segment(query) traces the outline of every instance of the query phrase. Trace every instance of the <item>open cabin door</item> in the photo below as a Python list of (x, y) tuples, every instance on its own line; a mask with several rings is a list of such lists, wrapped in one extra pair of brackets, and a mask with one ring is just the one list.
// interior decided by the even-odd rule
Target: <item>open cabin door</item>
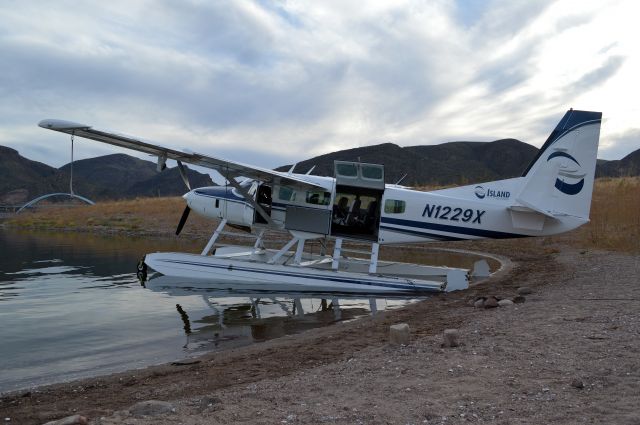
[[(272, 206), (272, 188), (268, 185), (263, 183), (258, 186), (256, 193), (256, 201), (263, 209), (267, 214), (267, 215), (271, 216)], [(254, 217), (254, 223), (265, 224), (268, 222), (262, 217), (263, 216), (256, 211), (255, 210)]]
[(381, 202), (385, 188), (384, 165), (362, 163), (358, 162), (334, 161), (334, 173), (336, 180), (336, 192), (333, 205), (331, 231), (331, 236), (377, 241), (380, 220)]

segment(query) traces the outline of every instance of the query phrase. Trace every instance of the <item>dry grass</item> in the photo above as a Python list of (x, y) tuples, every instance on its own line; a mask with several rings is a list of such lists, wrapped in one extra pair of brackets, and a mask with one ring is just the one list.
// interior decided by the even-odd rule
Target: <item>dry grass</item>
[[(89, 232), (165, 236), (173, 235), (185, 205), (183, 200), (177, 196), (170, 198), (146, 198), (131, 200), (103, 202), (94, 206), (64, 207), (50, 207), (35, 212), (23, 213), (7, 221), (8, 225), (12, 227), (59, 230), (73, 230)], [(591, 223), (565, 236), (574, 244), (587, 248), (596, 248), (630, 252), (640, 252), (640, 178), (608, 178), (596, 180), (591, 211)], [(216, 223), (192, 213), (180, 237), (190, 239), (207, 239)]]
[(640, 252), (640, 177), (626, 177), (624, 178), (605, 178), (596, 180), (594, 191), (590, 216), (591, 222), (574, 232), (580, 243), (588, 247), (630, 252)]
[[(171, 235), (175, 230), (185, 205), (184, 201), (179, 196), (170, 198), (137, 198), (133, 200), (112, 201), (102, 202), (92, 206), (79, 206), (75, 207), (61, 206), (50, 206), (44, 209), (23, 213), (8, 220), (7, 225), (13, 227), (56, 230), (75, 230), (87, 232), (151, 235)], [(183, 233), (188, 236), (200, 236), (200, 230), (204, 231), (204, 236), (209, 232), (213, 225), (211, 221), (200, 217), (196, 214), (191, 214)]]

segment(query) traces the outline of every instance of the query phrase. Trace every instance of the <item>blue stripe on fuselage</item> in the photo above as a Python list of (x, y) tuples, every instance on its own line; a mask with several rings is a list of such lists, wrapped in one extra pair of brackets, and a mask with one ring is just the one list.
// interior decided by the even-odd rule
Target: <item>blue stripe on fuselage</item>
[(204, 189), (195, 189), (194, 192), (196, 195), (215, 198), (219, 199), (223, 199), (229, 201), (242, 203), (249, 204), (243, 197), (239, 197), (233, 194), (232, 190), (227, 190), (224, 188), (206, 188)]
[[(423, 222), (411, 220), (393, 218), (385, 217), (381, 217), (381, 223), (392, 224), (421, 229), (425, 229), (458, 234), (466, 236), (474, 236), (497, 239), (527, 237), (528, 235), (517, 234), (513, 233), (495, 231), (483, 229), (448, 225), (436, 223)], [(432, 237), (439, 236), (437, 235), (429, 236), (429, 233), (424, 236)], [(446, 235), (438, 235), (441, 237), (446, 237)], [(404, 229), (396, 229), (400, 231)]]

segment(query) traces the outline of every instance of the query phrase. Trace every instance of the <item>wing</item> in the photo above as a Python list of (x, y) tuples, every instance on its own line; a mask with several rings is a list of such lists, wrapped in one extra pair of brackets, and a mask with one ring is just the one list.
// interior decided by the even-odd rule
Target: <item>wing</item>
[(227, 160), (196, 153), (188, 153), (156, 145), (133, 137), (112, 132), (95, 129), (90, 126), (68, 121), (53, 119), (47, 119), (39, 122), (40, 127), (102, 142), (150, 154), (166, 159), (172, 159), (216, 170), (228, 180), (241, 176), (273, 184), (279, 184), (291, 186), (321, 188), (327, 191), (331, 191), (331, 181), (325, 182), (313, 179), (309, 176), (290, 174), (247, 165)]

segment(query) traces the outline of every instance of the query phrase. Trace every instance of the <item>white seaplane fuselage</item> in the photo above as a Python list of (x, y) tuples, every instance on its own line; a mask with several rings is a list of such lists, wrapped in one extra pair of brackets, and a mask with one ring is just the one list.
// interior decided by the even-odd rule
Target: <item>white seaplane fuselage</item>
[[(589, 221), (583, 217), (563, 216), (561, 220), (546, 218), (532, 211), (520, 211), (508, 208), (514, 203), (514, 196), (522, 186), (524, 178), (520, 177), (479, 185), (475, 185), (425, 192), (395, 185), (386, 185), (382, 199), (379, 222), (379, 230), (375, 242), (382, 244), (402, 244), (489, 238), (496, 239), (551, 235), (572, 230)], [(227, 219), (229, 224), (246, 227), (255, 227), (255, 209), (231, 186), (215, 186), (194, 189), (183, 196), (189, 207), (203, 217), (214, 219)], [(318, 208), (316, 204), (307, 203), (306, 191), (294, 191), (293, 200), (279, 200), (274, 196), (271, 209), (271, 218), (284, 229), (287, 206)], [(329, 177), (307, 176), (316, 179), (335, 183), (335, 179)], [(399, 204), (403, 206), (396, 209), (384, 207)], [(481, 199), (478, 195), (482, 189), (485, 193)], [(528, 226), (524, 227), (522, 221), (528, 220)], [(335, 200), (330, 198), (329, 205), (333, 205)], [(319, 233), (317, 237), (326, 236)], [(311, 233), (308, 238), (314, 238)]]

